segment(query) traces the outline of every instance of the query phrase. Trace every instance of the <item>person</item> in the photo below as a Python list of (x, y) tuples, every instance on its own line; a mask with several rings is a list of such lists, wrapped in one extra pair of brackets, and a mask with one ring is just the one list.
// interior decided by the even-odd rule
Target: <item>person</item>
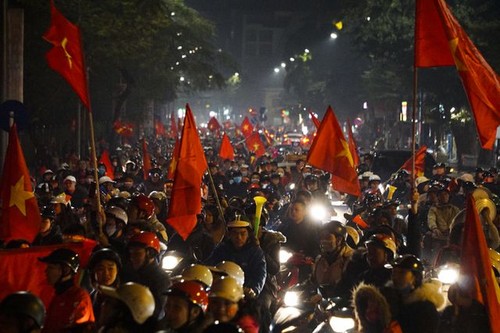
[(347, 231), (340, 221), (331, 221), (323, 225), (320, 231), (320, 242), (321, 254), (316, 258), (313, 269), (312, 280), (321, 287), (323, 296), (328, 297), (333, 296), (333, 291), (336, 285), (340, 280), (353, 254), (353, 249), (346, 245)]
[(167, 242), (168, 238), (165, 227), (157, 218), (155, 212), (155, 206), (152, 200), (145, 195), (141, 193), (136, 195), (131, 198), (127, 213), (129, 218), (130, 224), (138, 220), (145, 220), (152, 225), (157, 234), (162, 237), (161, 242)]
[(62, 233), (59, 225), (54, 223), (55, 219), (55, 213), (53, 207), (47, 206), (42, 209), (41, 215), (41, 222), (39, 231), (32, 243), (33, 246), (49, 245), (60, 244), (63, 242)]
[(401, 327), (398, 322), (392, 319), (392, 316), (388, 302), (378, 289), (372, 285), (361, 283), (353, 290), (353, 300), (352, 304), (354, 308), (355, 319), (358, 333), (402, 333)]
[(153, 295), (155, 302), (155, 310), (152, 317), (148, 320), (152, 326), (154, 321), (164, 318), (164, 307), (166, 300), (166, 293), (171, 285), (170, 279), (167, 273), (161, 269), (156, 260), (160, 252), (160, 242), (157, 236), (152, 232), (141, 231), (130, 238), (128, 245), (129, 260), (124, 266), (123, 280), (127, 282), (135, 282), (148, 287)]
[(228, 234), (224, 241), (217, 247), (206, 261), (207, 265), (214, 265), (224, 261), (232, 261), (239, 265), (243, 269), (245, 276), (244, 281), (244, 285), (246, 293), (257, 297), (263, 289), (266, 277), (266, 263), (264, 253), (258, 244), (254, 233), (249, 222), (237, 219), (227, 224), (228, 230)]
[(152, 168), (149, 172), (147, 180), (144, 183), (145, 194), (149, 196), (150, 193), (154, 191), (163, 191), (164, 187), (164, 182), (162, 178), (162, 171), (160, 168), (156, 167), (157, 168)]
[(165, 321), (166, 327), (178, 333), (192, 333), (201, 332), (205, 326), (204, 317), (209, 302), (208, 295), (203, 286), (199, 283), (195, 281), (182, 281), (172, 285), (171, 289), (167, 293), (167, 300), (165, 308)]
[(128, 216), (125, 210), (117, 206), (110, 206), (105, 209), (105, 213), (106, 219), (103, 228), (104, 233), (100, 238), (100, 242), (102, 246), (114, 248), (123, 259), (126, 255), (126, 228), (128, 221)]
[(87, 190), (82, 186), (78, 184), (75, 177), (71, 175), (69, 175), (64, 178), (63, 183), (64, 187), (64, 191), (67, 197), (67, 201), (71, 201), (71, 206), (77, 208), (81, 208), (88, 202), (89, 194)]
[(55, 295), (51, 302), (47, 312), (46, 321), (42, 332), (53, 333), (61, 332), (78, 327), (90, 327), (95, 321), (90, 295), (75, 283), (75, 277), (80, 265), (79, 257), (77, 253), (69, 249), (64, 248), (60, 248), (51, 252), (48, 256), (39, 258), (40, 261), (46, 264), (45, 274), (48, 282), (55, 290)]
[(39, 297), (27, 291), (19, 291), (6, 296), (0, 303), (0, 333), (40, 333), (44, 325), (46, 314), (45, 306)]
[(444, 297), (439, 291), (440, 285), (436, 282), (428, 282), (424, 283), (423, 278), (424, 267), (420, 259), (413, 255), (408, 254), (396, 258), (392, 266), (391, 284), (381, 290), (390, 305), (393, 318), (399, 322), (404, 333), (425, 333), (437, 332), (439, 321), (439, 315), (438, 311), (444, 304)]
[(152, 293), (147, 287), (137, 283), (129, 282), (115, 288), (104, 286), (99, 287), (101, 293), (106, 296), (102, 305), (97, 327), (99, 333), (112, 333), (116, 332), (125, 333), (150, 332), (154, 330), (146, 326), (146, 321), (152, 316), (155, 309), (155, 302)]

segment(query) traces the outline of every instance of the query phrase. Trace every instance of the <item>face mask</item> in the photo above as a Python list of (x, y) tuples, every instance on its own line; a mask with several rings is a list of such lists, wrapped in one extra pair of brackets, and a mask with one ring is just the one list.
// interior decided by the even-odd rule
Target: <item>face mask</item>
[(243, 177), (247, 177), (248, 175), (248, 171), (241, 171)]
[(258, 179), (252, 179), (251, 182), (254, 183), (258, 183), (261, 181)]
[(240, 176), (236, 177), (233, 178), (235, 183), (238, 184), (241, 182), (242, 178), (243, 177), (238, 177)]
[(115, 167), (119, 164), (115, 161), (111, 163), (113, 164), (112, 165)]
[(306, 179), (306, 177), (311, 175), (311, 173), (304, 173), (302, 174), (304, 179), (305, 177)]
[(105, 227), (105, 231), (108, 236), (111, 236), (115, 234), (117, 230), (116, 225), (108, 225)]
[(98, 171), (99, 175), (104, 175), (106, 171), (105, 168), (98, 168)]

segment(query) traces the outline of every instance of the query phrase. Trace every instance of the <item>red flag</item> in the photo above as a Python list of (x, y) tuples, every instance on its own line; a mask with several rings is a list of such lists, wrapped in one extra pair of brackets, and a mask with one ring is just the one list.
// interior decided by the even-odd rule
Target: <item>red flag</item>
[(352, 131), (352, 127), (349, 119), (347, 120), (348, 130), (348, 139), (349, 149), (353, 159), (354, 165), (356, 168), (359, 164), (359, 157), (357, 149), (357, 147)]
[(466, 217), (463, 233), (465, 236), (462, 243), (461, 266), (461, 277), (458, 282), (460, 286), (466, 288), (470, 295), (485, 306), (489, 317), (491, 332), (496, 333), (500, 333), (500, 325), (498, 325), (498, 318), (500, 318), (500, 306), (499, 302), (500, 296), (500, 289), (494, 275), (487, 245), (482, 225), (477, 212), (475, 201), (472, 195), (469, 195), (467, 200)]
[(147, 180), (149, 171), (150, 171), (152, 167), (151, 164), (151, 159), (148, 151), (147, 144), (145, 138), (143, 138), (142, 143), (142, 147), (143, 155), (142, 153), (143, 159), (143, 176), (144, 180)]
[(114, 169), (111, 162), (109, 154), (109, 152), (106, 148), (102, 153), (98, 162), (104, 164), (106, 168), (106, 175), (112, 179), (114, 179)]
[(86, 267), (93, 249), (97, 245), (96, 241), (84, 238), (82, 242), (72, 243), (68, 243), (50, 246), (40, 246), (24, 249), (16, 249), (0, 251), (0, 270), (3, 274), (0, 274), (0, 299), (14, 292), (27, 290), (40, 297), (47, 308), (54, 294), (54, 289), (47, 281), (44, 273), (46, 265), (38, 261), (38, 258), (47, 256), (56, 249), (61, 248), (68, 248), (78, 253), (81, 267)]
[(172, 155), (167, 175), (167, 179), (169, 179), (173, 180), (174, 178), (175, 172), (179, 158), (180, 150), (180, 142), (178, 138), (176, 138)]
[(212, 132), (219, 130), (220, 130), (221, 126), (215, 117), (211, 117), (208, 123), (207, 124), (207, 128)]
[(46, 53), (46, 59), (50, 68), (59, 73), (70, 85), (79, 97), (83, 105), (90, 111), (90, 104), (87, 85), (86, 70), (84, 64), (84, 59), (81, 44), (81, 38), (79, 28), (66, 19), (55, 7), (53, 1), (51, 1), (51, 22), (49, 28), (42, 37), (53, 45), (53, 48)]
[(221, 144), (219, 152), (219, 156), (223, 159), (228, 159), (232, 161), (234, 160), (234, 150), (231, 143), (229, 138), (226, 133), (224, 133)]
[(318, 119), (312, 111), (309, 111), (310, 116), (312, 121), (314, 124), (317, 130), (318, 128), (319, 130), (320, 125), (320, 121)]
[(159, 118), (155, 118), (154, 121), (155, 136), (158, 138), (159, 137), (164, 137), (166, 134), (165, 128), (163, 123)]
[(2, 203), (2, 209), (0, 231), (0, 239), (6, 241), (16, 239), (23, 239), (32, 242), (39, 231), (40, 225), (40, 213), (36, 198), (33, 192), (30, 176), (19, 140), (17, 133), (17, 128), (15, 124), (11, 127), (9, 134), (9, 139), (3, 169), (2, 181), (0, 185), (0, 192)]
[[(422, 176), (424, 174), (425, 168), (425, 159), (427, 148), (424, 144), (419, 150), (415, 152), (415, 167), (416, 177)], [(409, 172), (411, 175), (412, 171), (412, 164), (413, 164), (412, 160), (413, 156), (412, 155), (400, 168), (401, 170), (405, 170)]]
[(498, 76), (485, 60), (450, 11), (444, 0), (418, 0), (416, 10), (415, 51), (415, 67), (422, 67), (456, 65), (469, 101), (482, 147), (486, 149), (492, 149), (496, 139), (497, 128), (500, 124), (500, 81)]
[(179, 234), (185, 240), (190, 234), (196, 225), (197, 221), (197, 216), (201, 211), (201, 190), (202, 178), (205, 172), (208, 167), (203, 148), (201, 144), (193, 115), (188, 104), (187, 104), (179, 151), (179, 157), (175, 173), (173, 186), (167, 221)]
[(357, 174), (354, 166), (354, 162), (347, 143), (331, 106), (329, 106), (319, 128), (315, 138), (308, 153), (307, 160), (308, 164), (332, 174), (332, 185), (337, 191), (359, 196), (360, 194), (360, 189)]
[(114, 122), (113, 127), (116, 133), (124, 137), (130, 137), (132, 136), (134, 131), (133, 126), (131, 123), (124, 123), (119, 120), (118, 120)]
[(173, 138), (177, 138), (178, 136), (178, 132), (176, 119), (174, 113), (174, 112), (171, 113), (170, 122), (170, 136)]
[(261, 140), (259, 133), (255, 132), (248, 137), (246, 139), (246, 144), (249, 151), (255, 153), (255, 156), (258, 158), (263, 155), (265, 154), (265, 149), (264, 145)]
[(241, 124), (241, 131), (245, 137), (246, 137), (250, 136), (253, 132), (253, 126), (249, 120), (248, 117), (245, 117)]

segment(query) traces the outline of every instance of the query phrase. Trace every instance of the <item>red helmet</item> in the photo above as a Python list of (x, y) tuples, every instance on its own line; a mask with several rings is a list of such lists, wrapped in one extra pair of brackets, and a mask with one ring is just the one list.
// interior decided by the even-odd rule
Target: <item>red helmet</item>
[(201, 284), (195, 281), (182, 281), (174, 284), (169, 290), (167, 294), (169, 295), (182, 297), (192, 304), (199, 306), (205, 312), (208, 306), (209, 301), (207, 293)]
[(147, 196), (143, 194), (140, 194), (133, 196), (131, 200), (131, 204), (136, 206), (140, 211), (144, 211), (146, 213), (147, 217), (148, 218), (149, 218), (153, 215), (155, 207), (154, 204), (153, 200), (147, 197)]
[(136, 234), (131, 237), (129, 241), (128, 246), (137, 245), (141, 246), (145, 248), (151, 248), (156, 251), (157, 254), (161, 253), (160, 252), (160, 242), (157, 236), (153, 232), (141, 231), (142, 232)]

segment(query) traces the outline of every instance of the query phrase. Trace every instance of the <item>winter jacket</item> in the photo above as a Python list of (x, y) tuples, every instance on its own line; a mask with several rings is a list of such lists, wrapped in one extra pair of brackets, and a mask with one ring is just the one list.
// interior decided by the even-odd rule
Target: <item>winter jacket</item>
[(305, 220), (298, 224), (297, 224), (291, 220), (287, 220), (279, 227), (279, 231), (288, 239), (284, 246), (295, 252), (299, 252), (309, 257), (314, 258), (320, 253), (319, 244), (319, 239), (317, 227), (311, 221)]
[(428, 217), (428, 226), (431, 231), (437, 228), (444, 234), (446, 235), (449, 233), (450, 227), (454, 218), (460, 212), (459, 208), (451, 204), (446, 204), (442, 205), (436, 205), (432, 206), (429, 210)]
[(334, 258), (330, 258), (329, 254), (324, 254), (318, 257), (315, 263), (313, 271), (313, 277), (315, 281), (318, 285), (326, 287), (329, 290), (334, 287), (340, 280), (349, 263), (354, 251), (348, 246), (346, 244)]

